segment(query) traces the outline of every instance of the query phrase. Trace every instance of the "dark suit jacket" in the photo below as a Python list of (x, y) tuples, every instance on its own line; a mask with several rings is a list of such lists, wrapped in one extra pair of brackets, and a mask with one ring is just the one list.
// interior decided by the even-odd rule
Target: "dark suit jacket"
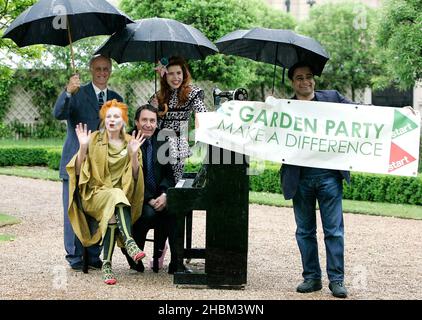
[[(300, 177), (300, 166), (291, 165), (283, 164), (280, 171), (280, 175), (282, 186), (283, 195), (286, 200), (291, 199), (295, 196), (297, 188), (299, 183)], [(315, 100), (318, 101), (330, 102), (339, 103), (354, 103), (341, 95), (338, 91), (334, 90), (316, 90), (315, 93)], [(343, 178), (350, 184), (350, 171), (339, 171)]]
[[(148, 188), (145, 183), (144, 200), (144, 205), (148, 203), (151, 199), (156, 198), (162, 194), (162, 193), (166, 193), (168, 188), (175, 186), (175, 182), (172, 168), (170, 163), (161, 164), (158, 160), (158, 149), (161, 147), (165, 148), (167, 147), (162, 145), (166, 143), (166, 141), (157, 141), (158, 129), (152, 137), (151, 136), (152, 141), (154, 164), (154, 173), (156, 182), (158, 187), (155, 193)], [(144, 180), (147, 175), (147, 164), (146, 153), (143, 148), (145, 144), (141, 147), (142, 149), (143, 164), (143, 168)], [(168, 146), (166, 152), (168, 160)]]
[[(68, 175), (65, 168), (67, 164), (79, 148), (79, 143), (75, 131), (76, 125), (81, 122), (88, 125), (88, 130), (97, 131), (100, 122), (99, 113), (98, 100), (91, 82), (81, 86), (78, 92), (70, 97), (69, 98), (64, 90), (58, 98), (55, 104), (53, 113), (55, 118), (59, 120), (67, 120), (67, 133), (65, 142), (63, 148), (60, 164), (60, 177), (63, 179), (68, 179)], [(116, 99), (121, 102), (123, 101), (122, 97), (114, 91), (107, 89), (107, 99), (109, 100)]]

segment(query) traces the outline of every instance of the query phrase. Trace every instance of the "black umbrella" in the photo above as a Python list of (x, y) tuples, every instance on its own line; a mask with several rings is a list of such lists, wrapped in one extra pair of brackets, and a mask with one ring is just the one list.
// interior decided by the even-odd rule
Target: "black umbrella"
[(298, 62), (306, 62), (312, 65), (315, 75), (321, 75), (324, 67), (329, 58), (329, 56), (322, 46), (315, 40), (309, 37), (297, 34), (290, 30), (259, 28), (254, 28), (250, 30), (238, 30), (230, 33), (217, 40), (216, 44), (221, 53), (235, 55), (249, 58), (255, 61), (259, 61), (274, 64), (274, 68), (273, 91), (274, 89), (274, 84), (276, 65), (283, 66), (283, 81), (284, 79), (284, 70), (289, 68)]
[(139, 61), (156, 62), (162, 57), (177, 56), (181, 56), (187, 59), (199, 60), (218, 52), (218, 48), (197, 29), (189, 25), (184, 24), (175, 20), (155, 17), (153, 18), (142, 19), (127, 25), (126, 28), (111, 36), (95, 53), (99, 54), (112, 58), (118, 63)]
[(105, 0), (40, 0), (32, 6), (28, 8), (14, 20), (4, 33), (3, 38), (10, 38), (20, 47), (36, 44), (51, 44), (61, 46), (65, 46), (70, 44), (72, 59), (72, 66), (74, 70), (74, 63), (72, 42), (76, 41), (83, 38), (96, 35), (109, 35), (125, 27), (127, 23), (131, 23), (133, 21)]

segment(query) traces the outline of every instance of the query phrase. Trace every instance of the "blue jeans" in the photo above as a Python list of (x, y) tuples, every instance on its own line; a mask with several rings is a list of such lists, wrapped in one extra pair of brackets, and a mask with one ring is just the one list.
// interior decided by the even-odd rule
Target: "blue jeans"
[(317, 228), (316, 219), (316, 200), (318, 200), (324, 234), (324, 239), (327, 259), (327, 274), (330, 281), (344, 281), (344, 229), (342, 209), (342, 179), (331, 174), (324, 174), (322, 175), (312, 176), (301, 178), (297, 191), (293, 199), (293, 203), (296, 223), (297, 227), (296, 234), (296, 238), (302, 258), (303, 272), (302, 274), (305, 280), (310, 279), (321, 279), (321, 270), (319, 262), (316, 232)]
[[(63, 183), (62, 196), (64, 212), (64, 243), (66, 254), (66, 259), (71, 266), (76, 265), (82, 262), (83, 248), (82, 244), (76, 236), (72, 228), (68, 215), (69, 191), (69, 181), (65, 179), (62, 180)], [(101, 260), (100, 259), (101, 247), (98, 245), (94, 245), (87, 248), (88, 249), (89, 264), (93, 263), (94, 264)], [(94, 224), (90, 222), (90, 228), (92, 228)]]

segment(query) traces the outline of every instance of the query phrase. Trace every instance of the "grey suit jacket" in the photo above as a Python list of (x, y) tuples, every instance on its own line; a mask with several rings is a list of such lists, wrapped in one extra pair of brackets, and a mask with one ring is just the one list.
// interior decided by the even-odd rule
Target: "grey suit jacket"
[[(296, 193), (300, 178), (300, 166), (291, 165), (283, 164), (280, 171), (280, 177), (282, 185), (282, 189), (284, 197), (287, 200), (293, 198)], [(315, 101), (321, 101), (339, 103), (354, 103), (341, 95), (338, 91), (334, 90), (316, 90), (315, 93)], [(345, 180), (349, 183), (350, 181), (350, 171), (339, 171), (340, 173)]]
[[(55, 104), (53, 113), (55, 118), (59, 120), (67, 120), (67, 133), (65, 142), (63, 148), (60, 164), (60, 178), (64, 179), (68, 179), (68, 175), (66, 171), (66, 165), (77, 151), (79, 148), (79, 143), (75, 132), (75, 128), (78, 123), (83, 123), (88, 125), (88, 129), (93, 131), (97, 130), (100, 122), (98, 100), (91, 82), (81, 86), (78, 92), (70, 97), (68, 97), (65, 91), (60, 94)], [(107, 89), (107, 99), (109, 100), (116, 99), (121, 102), (123, 101), (122, 97), (114, 91)]]

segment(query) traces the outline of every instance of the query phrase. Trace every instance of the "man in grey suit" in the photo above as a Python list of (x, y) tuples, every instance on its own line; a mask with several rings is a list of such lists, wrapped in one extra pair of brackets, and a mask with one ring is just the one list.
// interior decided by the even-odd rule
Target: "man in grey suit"
[[(330, 282), (329, 287), (334, 297), (347, 298), (347, 291), (344, 285), (344, 231), (342, 205), (342, 178), (350, 183), (350, 173), (346, 171), (341, 171), (322, 168), (306, 167), (282, 164), (281, 172), (282, 188), (285, 199), (293, 199), (293, 204), (296, 223), (296, 238), (301, 255), (304, 281), (297, 288), (297, 292), (304, 293), (322, 290), (321, 271), (318, 255), (318, 247), (316, 233), (316, 201), (318, 200), (324, 234), (324, 240), (326, 249), (327, 273)], [(353, 103), (334, 90), (321, 90), (315, 91), (315, 81), (312, 66), (304, 63), (299, 63), (289, 68), (288, 75), (295, 93), (293, 99), (313, 101), (320, 101), (342, 103)]]
[[(64, 242), (66, 253), (66, 259), (70, 265), (74, 270), (82, 270), (82, 258), (83, 248), (80, 242), (75, 235), (68, 218), (69, 191), (68, 176), (66, 169), (67, 164), (73, 156), (79, 150), (79, 145), (75, 130), (76, 125), (80, 123), (87, 124), (88, 130), (97, 131), (100, 122), (99, 111), (104, 102), (108, 100), (116, 99), (121, 102), (123, 101), (122, 97), (114, 91), (107, 89), (107, 84), (112, 71), (112, 64), (110, 59), (102, 56), (95, 56), (90, 61), (89, 66), (93, 81), (81, 86), (80, 82), (79, 75), (73, 75), (70, 79), (65, 89), (59, 96), (54, 107), (54, 115), (57, 120), (67, 120), (67, 133), (60, 164), (60, 177), (63, 183), (62, 197), (64, 212)], [(100, 246), (96, 245), (88, 248), (89, 262), (89, 266), (95, 268), (101, 268), (102, 263), (99, 257), (101, 250)]]

